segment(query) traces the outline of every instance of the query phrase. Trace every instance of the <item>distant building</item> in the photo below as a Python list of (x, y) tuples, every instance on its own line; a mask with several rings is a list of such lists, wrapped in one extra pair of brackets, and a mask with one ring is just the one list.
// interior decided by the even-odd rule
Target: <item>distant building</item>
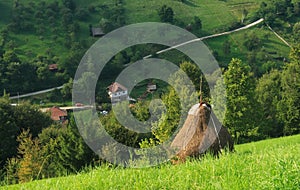
[(58, 107), (55, 106), (51, 108), (47, 111), (49, 111), (51, 115), (51, 119), (54, 121), (61, 122), (61, 123), (65, 123), (68, 119), (68, 114), (66, 110), (63, 110)]
[(94, 37), (102, 37), (104, 34), (105, 36), (105, 34), (102, 29), (103, 28), (97, 27), (93, 27), (91, 24), (90, 26), (90, 35)]
[(50, 71), (58, 71), (58, 65), (56, 64), (50, 64), (48, 67)]
[(186, 27), (186, 30), (191, 31), (192, 31), (192, 24), (188, 24)]
[(116, 103), (122, 101), (128, 100), (129, 99), (128, 92), (127, 88), (120, 84), (116, 82), (112, 83), (108, 88), (108, 93), (111, 99), (112, 104), (113, 103)]
[(150, 83), (147, 85), (147, 92), (152, 92), (157, 90), (157, 88), (156, 84)]

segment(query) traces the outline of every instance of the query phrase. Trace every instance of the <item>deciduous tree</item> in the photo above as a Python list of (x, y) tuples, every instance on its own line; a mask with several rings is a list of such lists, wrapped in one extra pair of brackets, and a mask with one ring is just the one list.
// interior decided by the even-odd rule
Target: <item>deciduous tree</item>
[(284, 123), (284, 134), (289, 135), (296, 134), (300, 132), (300, 47), (299, 45), (293, 48), (290, 55), (291, 62), (287, 64), (282, 73), (282, 99), (279, 104), (280, 116)]
[(172, 8), (170, 7), (165, 6), (167, 5), (163, 5), (160, 9), (158, 13), (159, 16), (162, 22), (166, 22), (173, 23), (174, 19), (174, 13)]
[(281, 99), (281, 75), (280, 71), (276, 70), (272, 70), (271, 72), (264, 75), (259, 79), (256, 89), (255, 93), (259, 104), (259, 110), (257, 110), (261, 112), (261, 117), (259, 125), (259, 129), (258, 132), (264, 137), (277, 137), (283, 135), (283, 127), (282, 123), (278, 117), (278, 112), (281, 111), (276, 109)]
[(254, 97), (254, 93), (256, 82), (250, 67), (238, 59), (232, 59), (228, 67), (228, 70), (224, 73), (224, 78), (226, 86), (227, 96), (227, 107), (224, 120), (225, 124), (231, 131), (236, 139), (240, 137), (244, 138), (248, 136), (250, 131), (255, 128), (255, 121), (257, 120), (255, 107), (257, 104)]

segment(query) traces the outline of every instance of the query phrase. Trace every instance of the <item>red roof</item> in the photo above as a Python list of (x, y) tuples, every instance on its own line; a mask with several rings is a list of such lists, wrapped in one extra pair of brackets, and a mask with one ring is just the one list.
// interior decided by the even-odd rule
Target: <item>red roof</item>
[(53, 107), (49, 109), (49, 110), (51, 114), (51, 119), (55, 121), (60, 121), (61, 119), (61, 117), (66, 117), (68, 115), (67, 112), (68, 111), (63, 110), (58, 107)]
[(113, 83), (113, 84), (108, 87), (109, 91), (113, 93), (120, 91), (127, 91), (127, 88), (120, 84), (116, 82)]
[(51, 71), (55, 70), (58, 70), (58, 65), (56, 64), (52, 64), (48, 66), (49, 70), (53, 70)]

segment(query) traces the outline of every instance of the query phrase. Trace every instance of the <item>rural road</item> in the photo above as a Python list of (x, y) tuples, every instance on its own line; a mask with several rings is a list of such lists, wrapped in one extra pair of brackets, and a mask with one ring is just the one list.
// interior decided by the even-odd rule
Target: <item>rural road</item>
[[(179, 44), (165, 49), (157, 52), (155, 54), (157, 55), (177, 48), (194, 42), (201, 41), (207, 39), (213, 38), (221, 36), (226, 35), (240, 31), (244, 30), (259, 24), (263, 22), (265, 20), (262, 18), (252, 23), (240, 28), (226, 32), (221, 33), (207, 36), (195, 39)], [(149, 55), (147, 56), (146, 56), (142, 59), (146, 59), (151, 57), (154, 55)]]
[(268, 28), (278, 37), (281, 41), (291, 48), (293, 47), (283, 38), (277, 33), (267, 24)]
[(58, 89), (62, 89), (64, 87), (62, 86), (58, 86), (60, 87), (56, 87), (40, 91), (30, 93), (21, 95), (15, 96), (10, 97), (10, 99), (15, 99), (28, 97), (36, 95), (42, 94), (53, 91)]
[[(230, 34), (236, 32), (244, 30), (259, 24), (263, 22), (265, 20), (262, 18), (252, 23), (240, 28), (226, 32), (221, 33), (207, 36), (195, 39), (179, 44), (165, 49), (157, 52), (154, 54), (158, 54), (157, 55), (177, 48), (194, 42), (201, 41), (203, 40), (217, 37)], [(21, 98), (28, 97), (36, 95), (42, 94), (53, 91), (57, 89), (61, 89), (64, 87), (62, 86), (58, 86), (60, 87), (56, 87), (40, 91), (30, 93), (21, 95), (15, 96), (10, 97), (10, 99), (16, 99)], [(151, 55), (146, 56), (142, 59), (146, 59), (151, 57), (154, 55), (151, 54)]]
[[(68, 110), (72, 110), (76, 111), (77, 110), (82, 110), (91, 109), (94, 107), (92, 106), (70, 106), (66, 107), (59, 107), (59, 109), (67, 111)], [(41, 108), (40, 111), (45, 112), (50, 111), (48, 110), (52, 108), (50, 108)]]

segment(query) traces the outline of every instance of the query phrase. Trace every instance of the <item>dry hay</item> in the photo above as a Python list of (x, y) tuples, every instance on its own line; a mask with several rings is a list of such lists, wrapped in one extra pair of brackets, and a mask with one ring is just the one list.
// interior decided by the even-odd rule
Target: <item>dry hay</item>
[(215, 115), (212, 111), (210, 105), (206, 103), (201, 103), (193, 106), (190, 110), (187, 118), (183, 126), (175, 137), (171, 145), (171, 147), (177, 150), (177, 160), (173, 160), (173, 163), (179, 163), (185, 161), (186, 157), (193, 156), (199, 156), (207, 152), (207, 150), (213, 153), (213, 155), (218, 156), (222, 148), (229, 147), (229, 151), (233, 151), (233, 142), (229, 133), (227, 129), (222, 126)]

